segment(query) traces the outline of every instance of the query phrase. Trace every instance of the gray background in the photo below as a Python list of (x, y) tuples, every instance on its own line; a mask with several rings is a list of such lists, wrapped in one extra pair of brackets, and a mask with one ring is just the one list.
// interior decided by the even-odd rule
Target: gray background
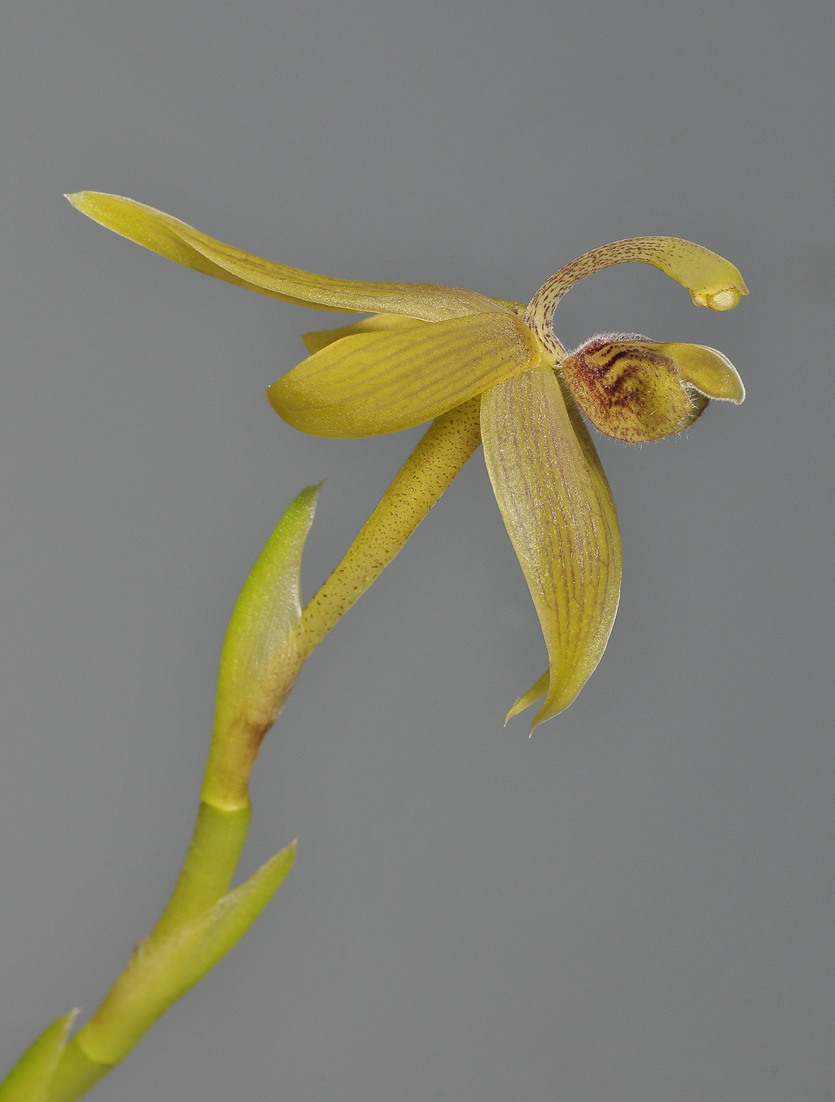
[(300, 858), (285, 887), (240, 947), (159, 1024), (95, 1097), (124, 1100), (691, 1102), (835, 1099), (833, 1027), (832, 366), (835, 247), (831, 4), (744, 0), (692, 4), (323, 0), (314, 3), (33, 1), (6, 12), (0, 44), (2, 314), (0, 920), (0, 1064), (9, 1065), (43, 1024), (76, 1004), (91, 1012), (165, 902), (190, 832), (209, 735), (218, 652), (238, 588), (284, 507), (302, 486), (327, 478), (304, 562), (307, 596), (337, 562), (419, 433), (343, 443), (303, 437), (275, 417), (263, 389), (304, 355), (298, 333), (332, 321), (187, 272), (109, 234), (71, 210), (61, 193), (85, 187), (130, 195), (262, 256), (345, 277), (450, 283), (525, 301), (556, 268), (594, 245), (629, 235), (663, 233), (693, 238), (734, 260), (752, 293), (732, 314), (694, 310), (682, 288), (642, 264), (605, 272), (573, 291), (557, 312), (557, 332), (572, 345), (603, 329), (715, 345), (736, 361), (750, 394), (742, 408), (715, 403), (686, 437), (638, 449), (599, 443), (622, 520), (625, 566), (621, 611), (604, 661), (573, 708), (529, 738), (526, 717), (501, 727), (506, 709), (543, 669), (545, 647), (478, 456), (397, 560), (313, 657), (256, 767), (247, 872), (298, 833)]

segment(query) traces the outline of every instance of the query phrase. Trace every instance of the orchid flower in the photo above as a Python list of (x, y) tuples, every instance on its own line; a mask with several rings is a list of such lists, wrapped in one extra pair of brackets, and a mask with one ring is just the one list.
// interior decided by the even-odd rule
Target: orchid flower
[[(694, 243), (671, 237), (638, 237), (599, 247), (562, 268), (542, 285), (528, 305), (450, 287), (424, 284), (362, 282), (325, 277), (261, 259), (211, 238), (169, 215), (124, 198), (83, 191), (67, 197), (81, 211), (116, 232), (179, 263), (262, 294), (315, 309), (373, 316), (338, 329), (304, 335), (310, 356), (268, 388), (268, 399), (282, 418), (301, 431), (324, 437), (364, 437), (396, 431), (436, 419), (399, 478), (420, 477), (422, 462), (435, 470), (439, 486), (411, 525), (404, 523), (385, 561), (389, 560), (481, 442), (495, 497), (536, 607), (548, 654), (548, 670), (510, 710), (508, 718), (544, 697), (532, 727), (568, 708), (597, 665), (608, 641), (618, 605), (621, 575), (621, 548), (616, 510), (603, 469), (580, 412), (601, 432), (628, 442), (650, 441), (688, 428), (713, 398), (741, 403), (746, 392), (734, 367), (723, 354), (704, 346), (653, 341), (636, 334), (601, 334), (569, 354), (553, 333), (553, 313), (564, 292), (586, 276), (614, 264), (641, 260), (662, 270), (688, 290), (695, 304), (717, 310), (732, 309), (747, 290), (738, 269), (720, 256)], [(299, 629), (313, 647), (328, 626), (315, 628), (315, 609)], [(355, 598), (344, 598), (337, 615)]]
[(339, 329), (304, 335), (310, 356), (268, 388), (268, 399), (283, 419), (303, 432), (329, 437), (361, 437), (396, 431), (433, 420), (336, 569), (307, 604), (302, 605), (300, 575), (303, 546), (314, 517), (318, 487), (304, 489), (286, 511), (246, 582), (232, 616), (220, 660), (214, 727), (194, 834), (170, 901), (90, 1020), (70, 1038), (75, 1010), (47, 1026), (0, 1084), (0, 1102), (74, 1102), (124, 1058), (149, 1028), (239, 940), (274, 894), (295, 859), (292, 842), (236, 888), (230, 887), (247, 835), (251, 809), (247, 782), (262, 741), (281, 710), (308, 655), (396, 554), (481, 443), (496, 499), (532, 596), (548, 651), (548, 670), (509, 711), (508, 718), (543, 697), (533, 727), (569, 707), (603, 655), (617, 611), (621, 576), (621, 545), (612, 495), (582, 414), (602, 432), (627, 442), (649, 441), (686, 429), (714, 398), (741, 403), (745, 390), (731, 362), (710, 347), (652, 341), (638, 334), (600, 334), (569, 354), (555, 335), (551, 324), (559, 298), (581, 278), (610, 265), (632, 260), (652, 263), (688, 289), (696, 305), (730, 310), (748, 290), (735, 266), (700, 246), (672, 237), (643, 237), (616, 242), (583, 255), (546, 281), (527, 306), (453, 287), (349, 281), (319, 276), (267, 261), (230, 247), (157, 210), (120, 197), (84, 192), (68, 196), (73, 205), (104, 225), (173, 261), (272, 297), (322, 310), (373, 315)]

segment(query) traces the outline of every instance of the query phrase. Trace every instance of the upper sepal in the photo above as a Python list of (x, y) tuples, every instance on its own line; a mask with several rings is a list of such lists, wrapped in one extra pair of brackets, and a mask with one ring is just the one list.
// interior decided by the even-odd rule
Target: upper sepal
[(633, 443), (655, 440), (684, 430), (702, 413), (711, 397), (741, 403), (745, 396), (744, 386), (735, 368), (723, 354), (706, 346), (651, 341), (637, 334), (620, 335), (604, 334), (595, 337), (559, 362), (559, 367), (567, 385), (582, 410), (597, 429), (614, 438)]
[(508, 312), (508, 307), (497, 301), (464, 289), (426, 284), (368, 282), (335, 278), (308, 272), (261, 258), (224, 243), (163, 212), (124, 197), (85, 191), (66, 196), (72, 205), (102, 225), (176, 262), (271, 297), (316, 309), (349, 313), (386, 312), (432, 321), (478, 313)]

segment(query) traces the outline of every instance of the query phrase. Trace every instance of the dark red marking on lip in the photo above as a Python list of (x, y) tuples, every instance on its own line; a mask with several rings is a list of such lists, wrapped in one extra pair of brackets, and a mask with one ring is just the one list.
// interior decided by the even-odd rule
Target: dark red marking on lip
[(639, 334), (600, 334), (560, 361), (560, 369), (579, 406), (595, 427), (606, 434), (628, 442), (644, 442), (682, 431), (694, 421), (707, 405), (707, 399), (682, 382), (674, 359), (658, 350), (649, 339)]

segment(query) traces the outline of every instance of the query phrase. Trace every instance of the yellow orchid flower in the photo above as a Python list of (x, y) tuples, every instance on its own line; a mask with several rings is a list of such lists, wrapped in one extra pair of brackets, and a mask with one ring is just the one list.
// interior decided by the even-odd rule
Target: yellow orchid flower
[[(375, 315), (339, 329), (304, 336), (310, 356), (268, 388), (269, 402), (288, 423), (309, 434), (333, 437), (361, 437), (396, 431), (436, 419), (373, 517), (376, 532), (389, 525), (387, 550), (375, 553), (370, 520), (337, 571), (351, 569), (364, 585), (329, 601), (317, 597), (305, 611), (300, 628), (300, 661), (390, 559), (481, 442), (498, 505), (530, 590), (547, 646), (549, 669), (513, 707), (507, 718), (545, 696), (533, 727), (570, 706), (602, 656), (614, 622), (620, 591), (621, 549), (615, 505), (600, 461), (580, 411), (603, 433), (631, 442), (653, 440), (689, 427), (712, 398), (742, 402), (745, 388), (731, 362), (719, 352), (703, 346), (651, 341), (637, 334), (598, 336), (569, 354), (556, 337), (551, 324), (558, 300), (573, 284), (602, 268), (632, 260), (652, 264), (686, 287), (695, 304), (717, 310), (732, 309), (748, 291), (737, 268), (702, 246), (671, 237), (638, 237), (597, 248), (562, 268), (539, 289), (528, 306), (456, 288), (435, 285), (361, 282), (320, 276), (258, 258), (205, 235), (169, 215), (121, 197), (84, 192), (67, 197), (81, 211), (111, 229), (178, 263), (269, 296), (315, 309)], [(406, 520), (409, 493), (422, 499)]]

